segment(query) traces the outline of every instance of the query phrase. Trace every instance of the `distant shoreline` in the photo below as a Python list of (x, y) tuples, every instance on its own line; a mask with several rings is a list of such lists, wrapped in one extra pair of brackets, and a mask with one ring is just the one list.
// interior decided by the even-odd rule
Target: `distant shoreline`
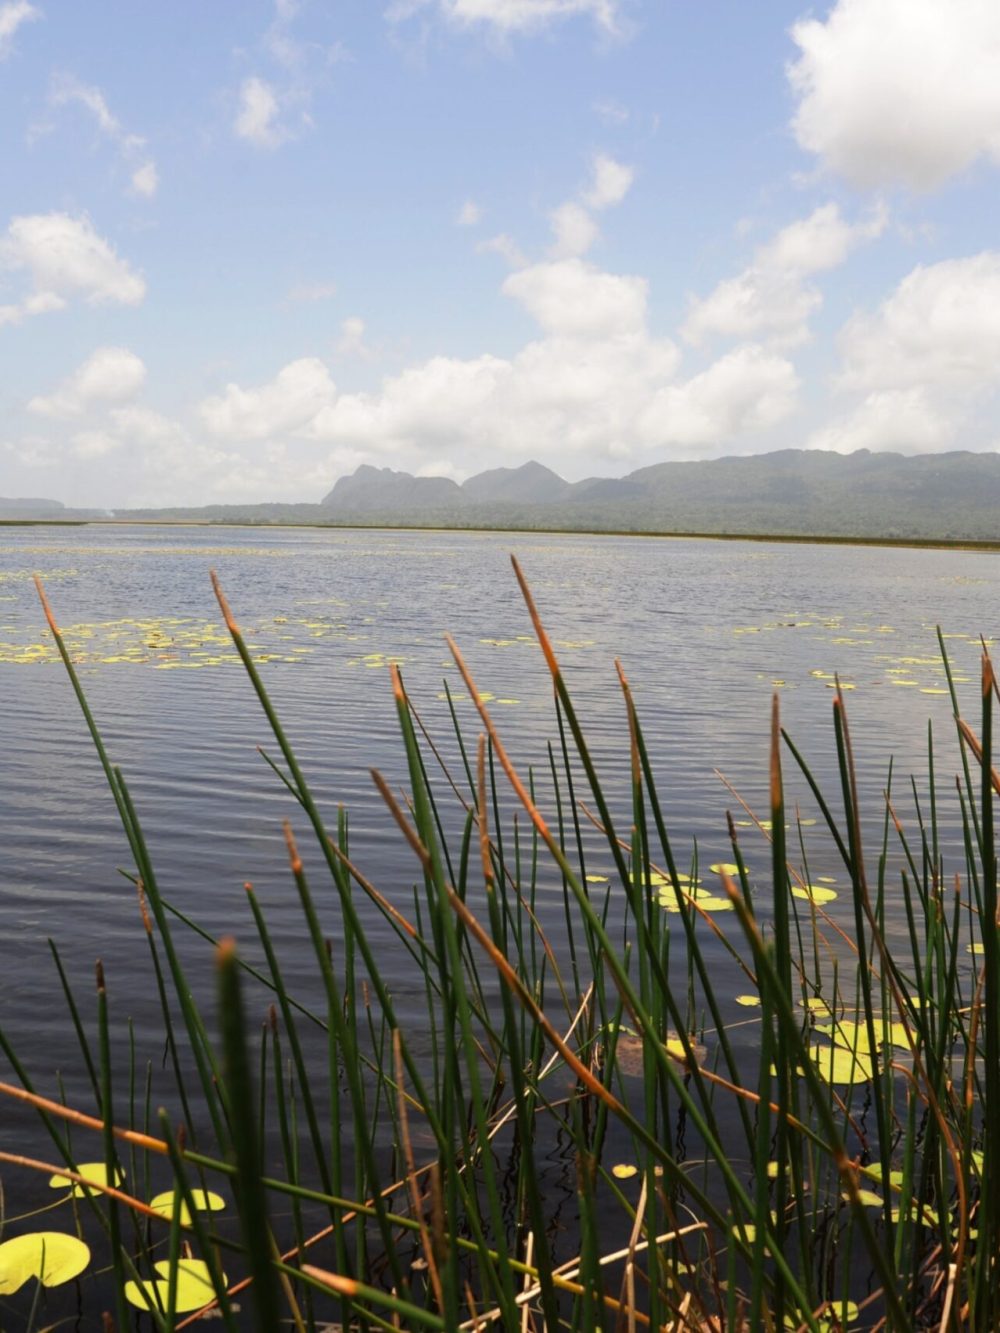
[(192, 527), (201, 529), (294, 530), (492, 534), (510, 533), (531, 536), (575, 536), (681, 540), (700, 540), (889, 548), (1000, 552), (1000, 540), (847, 536), (774, 533), (754, 533), (565, 528), (432, 526), (417, 524), (303, 523), (270, 522), (262, 523), (188, 519), (16, 519), (0, 519), (0, 528), (39, 527)]

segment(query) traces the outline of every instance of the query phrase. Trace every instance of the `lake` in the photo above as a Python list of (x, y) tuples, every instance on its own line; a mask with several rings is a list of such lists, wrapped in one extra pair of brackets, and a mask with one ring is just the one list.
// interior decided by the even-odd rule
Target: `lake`
[[(93, 1106), (46, 940), (55, 940), (90, 1023), (95, 958), (104, 961), (114, 1019), (133, 1019), (138, 1058), (159, 1062), (163, 1034), (134, 889), (118, 870), (132, 868), (116, 812), (30, 579), (40, 573), (112, 758), (128, 778), (166, 898), (213, 935), (231, 933), (258, 962), (242, 885), (251, 880), (266, 903), (277, 943), (294, 972), (302, 931), (281, 832), (281, 820), (304, 821), (255, 747), (272, 745), (267, 725), (226, 633), (207, 576), (215, 567), (307, 775), (333, 825), (340, 803), (349, 809), (352, 858), (387, 897), (405, 907), (416, 876), (415, 864), (371, 782), (373, 766), (398, 790), (407, 784), (387, 664), (400, 663), (409, 694), (447, 762), (459, 772), (444, 683), (473, 745), (480, 726), (443, 641), (445, 630), (455, 636), (510, 750), (547, 792), (548, 742), (558, 737), (548, 676), (508, 560), (516, 552), (556, 648), (611, 794), (628, 827), (628, 739), (613, 661), (620, 656), (633, 687), (675, 844), (687, 859), (696, 838), (700, 863), (731, 859), (724, 811), (734, 811), (748, 863), (767, 871), (768, 845), (718, 773), (765, 819), (770, 701), (777, 690), (784, 724), (833, 796), (836, 771), (831, 716), (835, 672), (845, 686), (870, 848), (880, 836), (888, 761), (894, 756), (900, 815), (913, 818), (906, 778), (926, 773), (927, 720), (933, 723), (942, 790), (959, 763), (934, 626), (944, 630), (965, 715), (979, 729), (979, 636), (995, 632), (998, 555), (969, 552), (574, 535), (96, 526), (0, 530), (0, 744), (4, 758), (0, 813), (0, 1022), (42, 1090), (54, 1094), (58, 1069), (70, 1104)], [(843, 876), (789, 755), (785, 761), (791, 796), (799, 796), (812, 878)], [(34, 1116), (4, 1108), (6, 1150), (40, 1155), (43, 1134)], [(8, 1214), (38, 1198), (37, 1182), (11, 1170), (2, 1174)], [(212, 993), (208, 949), (187, 934), (182, 947), (199, 986)], [(563, 901), (554, 880), (539, 915), (556, 936)], [(950, 808), (942, 818), (947, 848), (959, 825)], [(331, 903), (325, 927), (336, 938), (340, 923)], [(308, 997), (316, 985), (304, 967), (300, 988)], [(852, 909), (845, 902), (841, 924), (852, 930)], [(394, 978), (400, 996), (413, 979)], [(949, 870), (962, 868), (954, 846)]]

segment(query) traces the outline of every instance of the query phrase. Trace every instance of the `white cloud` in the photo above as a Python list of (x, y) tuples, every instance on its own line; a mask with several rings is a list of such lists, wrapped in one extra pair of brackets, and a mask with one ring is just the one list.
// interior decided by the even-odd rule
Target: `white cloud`
[(799, 382), (793, 366), (787, 359), (752, 344), (734, 350), (685, 383), (666, 386), (658, 392), (641, 419), (641, 431), (650, 443), (697, 451), (719, 446), (725, 440), (770, 429), (788, 417), (795, 408)]
[(860, 449), (897, 451), (908, 454), (939, 451), (953, 445), (957, 426), (956, 416), (938, 410), (928, 393), (921, 386), (907, 389), (879, 390), (866, 395), (853, 411), (810, 435), (804, 447), (846, 453)]
[(13, 37), (22, 24), (36, 20), (42, 17), (41, 11), (26, 0), (10, 0), (9, 3), (0, 4), (0, 61), (10, 53)]
[(235, 440), (259, 440), (299, 430), (316, 417), (320, 410), (334, 401), (337, 392), (324, 363), (317, 358), (304, 358), (286, 365), (271, 382), (255, 389), (244, 390), (234, 383), (228, 384), (223, 394), (209, 398), (201, 404), (200, 415), (211, 433), (220, 438)]
[(91, 460), (103, 457), (121, 447), (123, 440), (119, 437), (107, 431), (96, 429), (76, 433), (71, 438), (72, 452), (79, 458), (86, 460)]
[(497, 253), (514, 269), (523, 268), (528, 264), (528, 260), (514, 239), (504, 232), (478, 243), (477, 252)]
[(280, 106), (274, 87), (255, 75), (245, 79), (240, 89), (238, 106), (233, 128), (236, 135), (260, 148), (273, 149), (288, 138), (288, 130), (278, 122)]
[(86, 216), (74, 218), (67, 214), (56, 212), (15, 217), (0, 240), (0, 268), (28, 273), (33, 288), (16, 304), (0, 307), (0, 323), (16, 323), (29, 316), (63, 308), (70, 297), (79, 296), (92, 305), (111, 304), (139, 305), (145, 295), (146, 283), (96, 232)]
[(801, 53), (787, 72), (799, 102), (792, 126), (799, 144), (854, 184), (866, 187), (901, 183), (920, 190), (933, 188), (982, 157), (1000, 163), (1000, 9), (995, 0), (837, 0), (826, 19), (797, 22), (791, 34)]
[[(85, 84), (70, 74), (60, 74), (53, 78), (48, 101), (54, 106), (61, 107), (72, 104), (84, 107), (93, 117), (102, 134), (116, 144), (125, 161), (133, 161), (144, 148), (145, 140), (140, 136), (127, 132), (111, 110), (104, 94), (98, 87)], [(151, 158), (131, 171), (130, 192), (148, 198), (155, 194), (158, 183), (157, 169)]]
[(588, 338), (610, 338), (639, 331), (644, 325), (647, 290), (647, 282), (639, 277), (613, 275), (577, 258), (568, 258), (535, 265), (508, 276), (503, 285), (503, 292), (518, 301), (535, 319), (546, 333)]
[(780, 346), (793, 347), (807, 338), (807, 322), (823, 302), (816, 288), (803, 285), (798, 279), (751, 267), (736, 277), (721, 281), (706, 298), (692, 300), (682, 335), (695, 345), (712, 336), (741, 339), (765, 335)]
[(224, 395), (203, 406), (203, 417), (218, 434), (237, 441), (252, 427), (289, 441), (299, 440), (332, 446), (341, 471), (372, 461), (458, 476), (501, 461), (515, 463), (534, 457), (575, 472), (613, 463), (654, 461), (666, 451), (692, 456), (714, 453), (783, 419), (796, 405), (797, 381), (793, 367), (781, 357), (758, 347), (738, 348), (687, 381), (678, 379), (679, 353), (674, 343), (649, 332), (646, 309), (647, 285), (641, 277), (604, 272), (578, 257), (538, 262), (505, 278), (501, 291), (522, 305), (538, 324), (541, 333), (510, 358), (486, 354), (464, 359), (439, 355), (386, 378), (374, 392), (337, 393), (321, 362), (291, 363), (263, 388), (246, 390), (231, 384)]
[(980, 448), (991, 438), (990, 417), (1000, 389), (1000, 251), (914, 268), (874, 311), (855, 313), (837, 338), (843, 366), (835, 384), (851, 405), (829, 425), (813, 433), (807, 446), (847, 452), (856, 448), (893, 449), (910, 453), (953, 447), (961, 431), (962, 448)]
[(364, 357), (371, 356), (371, 350), (364, 341), (366, 325), (363, 319), (357, 316), (352, 316), (343, 320), (341, 326), (341, 333), (336, 345), (336, 351), (342, 355)]
[(865, 219), (852, 225), (843, 219), (835, 203), (818, 207), (813, 213), (786, 226), (767, 244), (759, 248), (752, 264), (735, 277), (721, 281), (707, 297), (692, 299), (683, 330), (684, 337), (695, 345), (714, 335), (741, 339), (765, 337), (777, 347), (791, 347), (808, 339), (808, 320), (823, 304), (820, 290), (804, 281), (807, 276), (836, 267), (843, 262), (853, 248), (882, 234), (889, 218), (884, 207), (878, 207)]
[(596, 211), (621, 203), (634, 181), (634, 168), (619, 162), (605, 154), (597, 154), (592, 161), (592, 182), (583, 197), (583, 202)]
[(550, 216), (550, 220), (555, 238), (553, 254), (557, 257), (582, 256), (589, 250), (599, 235), (599, 230), (590, 213), (576, 202), (567, 201), (555, 209)]
[(32, 398), (27, 406), (31, 412), (49, 417), (64, 418), (81, 415), (98, 405), (124, 402), (139, 392), (146, 380), (146, 367), (139, 357), (127, 349), (119, 347), (98, 348), (51, 396)]
[(843, 387), (862, 389), (928, 387), (966, 391), (1000, 384), (1000, 251), (987, 251), (975, 256), (916, 267), (874, 313), (854, 315), (842, 331), (839, 342), (844, 364)]
[(148, 161), (134, 171), (131, 178), (131, 189), (133, 193), (146, 198), (151, 198), (156, 194), (159, 184), (159, 175), (154, 162)]
[(610, 33), (619, 31), (620, 0), (435, 0), (412, 0), (397, 0), (386, 9), (386, 17), (391, 21), (399, 21), (430, 5), (434, 5), (443, 17), (457, 26), (470, 27), (479, 24), (490, 26), (501, 35), (538, 30), (558, 20), (584, 16), (590, 17), (601, 28)]
[(483, 212), (480, 206), (473, 199), (467, 199), (460, 208), (455, 220), (457, 226), (468, 227), (477, 225), (483, 219)]
[(831, 203), (819, 207), (806, 218), (797, 220), (786, 226), (758, 253), (757, 262), (759, 267), (791, 274), (806, 275), (835, 268), (844, 262), (851, 250), (866, 241), (875, 239), (883, 233), (888, 222), (888, 211), (883, 205), (878, 206), (867, 219), (855, 224), (849, 223), (843, 219), (836, 204)]
[(109, 137), (124, 143), (132, 142), (137, 147), (144, 142), (136, 136), (127, 136), (118, 119), (112, 114), (105, 97), (99, 88), (82, 83), (73, 76), (64, 74), (54, 77), (49, 99), (53, 105), (59, 107), (72, 103), (80, 104), (91, 113), (103, 133)]

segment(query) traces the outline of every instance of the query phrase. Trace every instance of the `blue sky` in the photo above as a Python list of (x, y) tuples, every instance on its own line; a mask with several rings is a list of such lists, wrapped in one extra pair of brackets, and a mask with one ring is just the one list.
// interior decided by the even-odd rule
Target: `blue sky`
[(568, 477), (622, 474), (650, 463), (797, 447), (915, 451), (1000, 447), (1000, 7), (992, 0), (837, 0), (819, 5), (672, 0), (237, 0), (136, 5), (132, 0), (0, 0), (0, 496), (40, 495), (87, 507), (318, 498), (361, 462), (457, 477), (535, 457)]

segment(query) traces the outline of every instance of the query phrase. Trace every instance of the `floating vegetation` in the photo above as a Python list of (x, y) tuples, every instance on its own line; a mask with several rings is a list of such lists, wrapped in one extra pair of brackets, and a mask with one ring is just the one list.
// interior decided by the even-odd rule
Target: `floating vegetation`
[[(179, 1258), (174, 1265), (169, 1261), (156, 1261), (154, 1268), (159, 1277), (150, 1281), (130, 1281), (125, 1283), (124, 1290), (125, 1299), (132, 1305), (142, 1310), (166, 1310), (171, 1307), (177, 1314), (197, 1310), (214, 1301), (216, 1286), (206, 1261), (188, 1258)], [(225, 1274), (220, 1274), (218, 1280), (226, 1282)]]
[(43, 1287), (54, 1287), (70, 1282), (85, 1270), (90, 1261), (91, 1254), (87, 1245), (75, 1235), (52, 1231), (41, 1231), (18, 1236), (0, 1242), (0, 1296), (15, 1293), (31, 1279), (36, 1279)]
[(75, 1173), (84, 1178), (82, 1183), (60, 1173), (55, 1173), (49, 1177), (48, 1184), (50, 1188), (63, 1190), (67, 1188), (73, 1197), (81, 1198), (99, 1191), (110, 1184), (119, 1185), (124, 1182), (124, 1175), (121, 1170), (116, 1168), (113, 1179), (109, 1175), (108, 1167), (104, 1161), (81, 1163)]
[[(330, 829), (275, 713), (258, 664), (301, 647), (293, 638), (344, 632), (329, 623), (283, 615), (242, 630), (216, 584), (225, 631), (195, 620), (115, 622), (60, 632), (46, 603), (50, 634), (31, 648), (59, 656), (81, 704), (80, 653), (178, 663), (238, 658), (271, 728), (290, 818), (282, 830), (303, 931), (272, 933), (261, 898), (247, 885), (246, 950), (211, 934), (165, 899), (126, 779), (113, 764), (89, 709), (84, 713), (121, 820), (126, 873), (141, 890), (135, 940), (149, 954), (163, 1016), (163, 1044), (148, 1054), (172, 1104), (158, 1118), (138, 1094), (134, 1034), (127, 1031), (128, 1075), (114, 1058), (106, 978), (98, 965), (95, 1018), (60, 963), (60, 980), (93, 1104), (67, 1107), (54, 1073), (39, 1088), (3, 1030), (0, 1045), (14, 1074), (0, 1094), (37, 1107), (55, 1162), (0, 1151), (4, 1169), (52, 1185), (74, 1229), (8, 1237), (0, 1245), (4, 1326), (182, 1330), (204, 1311), (224, 1329), (369, 1330), (674, 1330), (678, 1333), (931, 1329), (990, 1333), (1000, 1326), (1000, 1002), (992, 662), (984, 655), (977, 725), (956, 714), (954, 757), (935, 738), (929, 790), (887, 791), (871, 863), (863, 855), (874, 822), (859, 804), (845, 697), (832, 697), (835, 793), (825, 795), (773, 706), (766, 818), (730, 819), (709, 870), (723, 883), (701, 884), (699, 849), (672, 836), (656, 791), (660, 758), (648, 750), (628, 679), (619, 677), (627, 719), (618, 763), (633, 778), (624, 810), (609, 799), (551, 642), (519, 569), (517, 573), (557, 702), (547, 770), (522, 772), (496, 727), (493, 698), (450, 645), (476, 734), (453, 712), (455, 764), (423, 731), (392, 656), (351, 648), (350, 660), (389, 680), (407, 777), (373, 775), (387, 837), (398, 831), (411, 868), (376, 886), (364, 871), (343, 810)], [(818, 818), (786, 805), (784, 765), (798, 769)], [(218, 998), (202, 1012), (199, 962), (214, 966)], [(813, 628), (855, 636), (869, 629), (822, 616)], [(889, 900), (899, 902), (903, 930), (886, 934)], [(957, 880), (945, 820), (960, 828)]]

